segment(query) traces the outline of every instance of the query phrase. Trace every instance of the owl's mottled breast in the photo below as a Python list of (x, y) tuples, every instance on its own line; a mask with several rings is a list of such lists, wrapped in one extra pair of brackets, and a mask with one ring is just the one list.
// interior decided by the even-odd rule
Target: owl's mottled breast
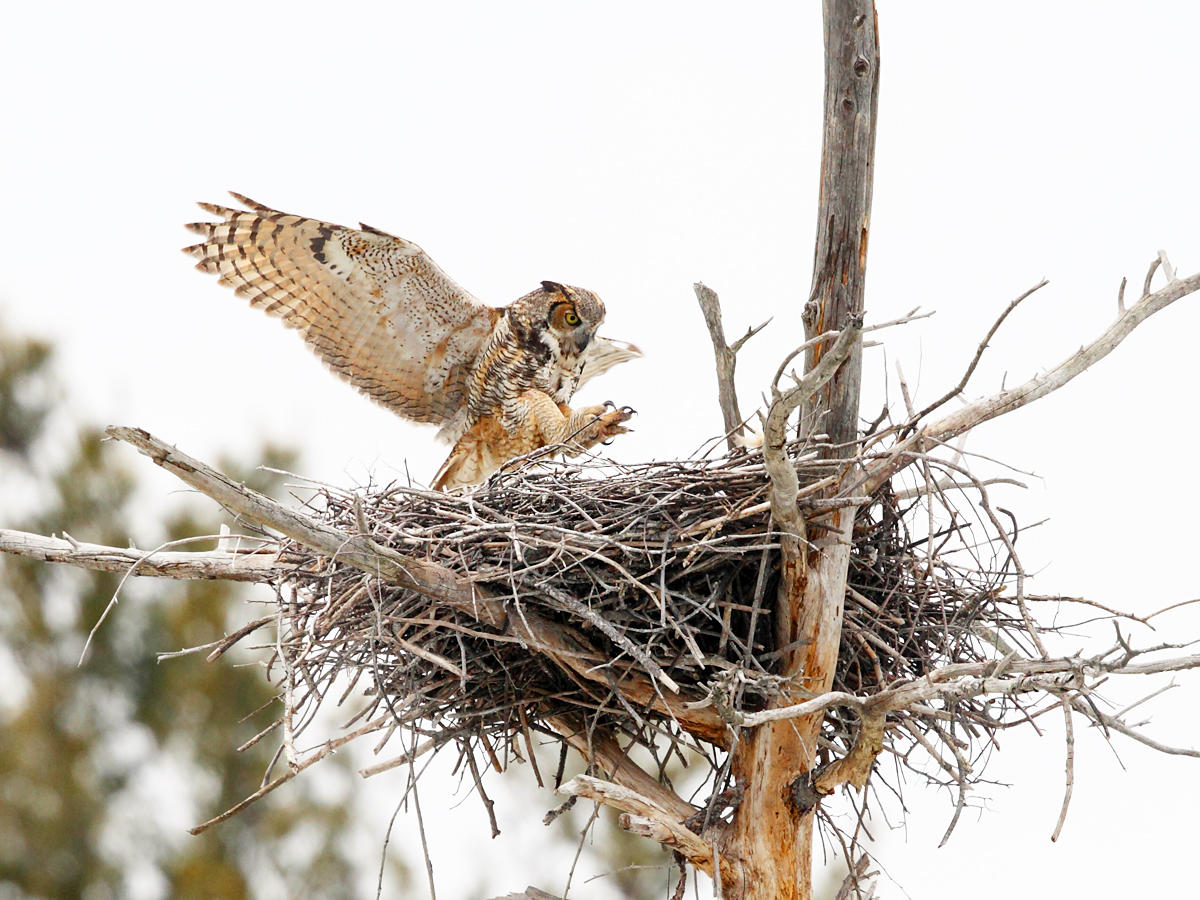
[(469, 422), (504, 409), (506, 402), (515, 399), (534, 384), (538, 371), (553, 363), (551, 349), (543, 344), (523, 322), (516, 322), (510, 308), (499, 320), (483, 347), (470, 376), (467, 410)]

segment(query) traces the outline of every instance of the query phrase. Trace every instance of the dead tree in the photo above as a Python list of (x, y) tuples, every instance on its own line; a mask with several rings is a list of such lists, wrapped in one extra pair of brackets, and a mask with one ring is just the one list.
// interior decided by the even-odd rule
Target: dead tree
[[(877, 23), (869, 0), (825, 0), (826, 83), (822, 183), (812, 287), (805, 309), (806, 341), (781, 362), (757, 422), (762, 444), (746, 431), (733, 381), (737, 350), (758, 330), (727, 346), (716, 293), (696, 285), (713, 341), (727, 448), (683, 460), (634, 466), (596, 459), (564, 467), (544, 458), (521, 460), (474, 490), (446, 495), (404, 483), (355, 493), (316, 485), (306, 509), (293, 509), (254, 492), (141, 430), (111, 427), (110, 437), (128, 444), (234, 514), (245, 532), (206, 552), (122, 549), (0, 530), (0, 551), (98, 569), (174, 578), (227, 578), (269, 583), (276, 591), (271, 612), (200, 650), (213, 659), (260, 629), (273, 628), (268, 671), (280, 688), (283, 712), (266, 732), (279, 735), (283, 763), (256, 794), (193, 829), (202, 832), (257, 801), (350, 741), (374, 735), (378, 754), (395, 741), (403, 745), (363, 772), (366, 777), (448, 748), (457, 751), (490, 811), (482, 773), (524, 759), (539, 784), (619, 810), (621, 826), (673, 850), (682, 870), (704, 871), (728, 900), (809, 898), (814, 829), (821, 820), (843, 843), (852, 871), (840, 896), (870, 896), (856, 832), (843, 836), (822, 813), (822, 800), (843, 786), (861, 792), (870, 779), (883, 779), (879, 755), (933, 774), (959, 791), (952, 829), (980, 766), (980, 752), (998, 732), (1060, 710), (1068, 725), (1067, 811), (1074, 717), (1169, 752), (1200, 754), (1159, 744), (1096, 699), (1099, 681), (1200, 667), (1200, 655), (1172, 655), (1179, 645), (1135, 646), (1128, 633), (1138, 620), (1113, 614), (1115, 641), (1086, 655), (1054, 655), (1051, 629), (1036, 624), (1033, 605), (1070, 601), (1031, 595), (1014, 544), (1014, 526), (997, 515), (986, 480), (974, 477), (950, 444), (974, 427), (1050, 394), (1111, 352), (1142, 320), (1200, 288), (1200, 274), (1178, 279), (1163, 254), (1151, 264), (1140, 299), (1126, 307), (1122, 286), (1116, 319), (1103, 334), (1040, 375), (942, 414), (945, 402), (961, 396), (994, 331), (1032, 290), (1013, 301), (983, 338), (961, 381), (932, 405), (905, 410), (861, 428), (858, 408), (863, 335), (913, 320), (863, 324), (879, 63)], [(341, 702), (341, 676), (367, 688), (365, 705), (345, 731), (305, 750), (298, 741), (315, 705)], [(672, 756), (706, 767), (710, 796), (698, 803), (677, 795), (663, 775)], [(563, 753), (557, 774), (538, 770), (535, 742), (559, 742)], [(566, 780), (567, 747), (578, 750), (587, 770)], [(513, 897), (549, 896), (533, 888)]]

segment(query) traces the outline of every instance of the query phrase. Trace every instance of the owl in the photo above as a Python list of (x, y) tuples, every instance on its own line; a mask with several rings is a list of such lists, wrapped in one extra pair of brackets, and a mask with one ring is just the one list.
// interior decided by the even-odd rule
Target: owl
[(205, 240), (183, 250), (200, 260), (196, 268), (213, 273), (256, 306), (299, 331), (311, 349), (340, 377), (405, 419), (441, 426), (437, 436), (454, 446), (435, 477), (434, 487), (446, 490), (479, 482), (514, 458), (551, 446), (571, 456), (624, 432), (634, 410), (610, 404), (573, 409), (567, 404), (581, 385), (615, 365), (641, 355), (635, 346), (597, 336), (606, 308), (591, 291), (551, 281), (501, 309), (486, 305), (452, 281), (418, 245), (365, 225), (358, 230), (280, 212), (234, 193), (244, 210), (203, 203), (199, 206), (222, 221), (187, 225)]

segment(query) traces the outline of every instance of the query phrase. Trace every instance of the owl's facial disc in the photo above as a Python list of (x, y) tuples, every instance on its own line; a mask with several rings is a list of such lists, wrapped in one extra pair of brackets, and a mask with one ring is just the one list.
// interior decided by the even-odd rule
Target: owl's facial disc
[(562, 300), (552, 305), (548, 321), (551, 331), (563, 342), (579, 353), (585, 350), (593, 335), (596, 326), (586, 323), (580, 315), (575, 303), (571, 300)]

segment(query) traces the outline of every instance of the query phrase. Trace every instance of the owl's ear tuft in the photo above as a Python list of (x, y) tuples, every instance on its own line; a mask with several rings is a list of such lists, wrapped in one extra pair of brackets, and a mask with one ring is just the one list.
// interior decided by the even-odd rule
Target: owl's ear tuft
[(541, 283), (544, 290), (551, 293), (557, 292), (565, 296), (567, 292), (563, 285), (557, 282), (544, 280)]

